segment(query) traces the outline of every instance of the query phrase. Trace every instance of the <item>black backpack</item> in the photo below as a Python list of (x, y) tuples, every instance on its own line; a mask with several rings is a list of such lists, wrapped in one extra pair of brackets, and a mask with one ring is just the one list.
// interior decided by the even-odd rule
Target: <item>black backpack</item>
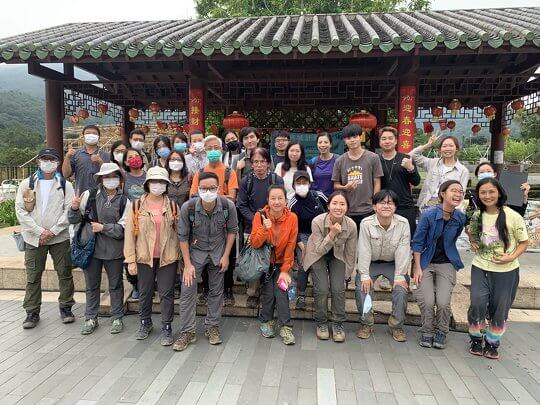
[[(253, 184), (254, 180), (253, 179), (254, 174), (255, 173), (251, 172), (247, 175), (247, 196), (249, 197), (251, 194), (253, 190)], [(278, 175), (274, 172), (270, 172), (270, 185), (272, 185), (276, 184)]]
[[(33, 173), (30, 177), (29, 175), (29, 186), (28, 186), (30, 190), (34, 190), (35, 184), (35, 182), (37, 178), (37, 173)], [(66, 178), (65, 180), (64, 176), (60, 176), (60, 185), (65, 197)]]

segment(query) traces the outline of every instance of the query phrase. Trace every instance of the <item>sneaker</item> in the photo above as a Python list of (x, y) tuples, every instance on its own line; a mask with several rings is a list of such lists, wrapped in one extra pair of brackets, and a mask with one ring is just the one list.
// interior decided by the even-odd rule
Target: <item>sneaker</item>
[(35, 327), (39, 321), (40, 320), (39, 313), (35, 312), (31, 313), (27, 313), (27, 317), (26, 318), (23, 322), (23, 329), (31, 329)]
[(235, 304), (235, 299), (233, 294), (232, 291), (229, 291), (224, 293), (224, 306), (229, 307), (234, 306)]
[(408, 339), (407, 338), (406, 334), (403, 329), (399, 328), (393, 328), (395, 329), (391, 329), (391, 333), (394, 340), (398, 342), (404, 342)]
[(316, 335), (318, 339), (323, 340), (328, 340), (329, 338), (329, 331), (328, 326), (326, 323), (324, 324), (317, 325), (316, 331)]
[(172, 329), (171, 324), (168, 323), (163, 325), (161, 332), (161, 336), (160, 343), (163, 346), (171, 346), (173, 343)]
[(332, 333), (332, 337), (334, 342), (341, 343), (345, 341), (345, 331), (342, 323), (335, 323), (333, 324)]
[(433, 345), (433, 337), (429, 335), (421, 335), (420, 339), (419, 340), (419, 345), (422, 347), (431, 348)]
[(249, 308), (258, 308), (259, 306), (259, 301), (258, 297), (254, 296), (248, 296), (246, 303), (246, 306)]
[(86, 319), (81, 329), (81, 334), (83, 335), (87, 335), (92, 334), (99, 325), (97, 319)]
[(296, 300), (295, 308), (298, 310), (304, 310), (306, 305), (306, 300), (304, 295), (299, 295)]
[(131, 299), (135, 300), (139, 300), (140, 296), (140, 293), (138, 289), (134, 288), (131, 295)]
[(437, 332), (433, 340), (433, 347), (437, 348), (438, 349), (445, 349), (446, 347), (446, 335), (440, 332)]
[(194, 332), (182, 332), (178, 338), (174, 343), (173, 348), (174, 351), (181, 351), (185, 350), (188, 346), (189, 344), (197, 342), (196, 341), (196, 336)]
[(379, 287), (383, 290), (391, 290), (392, 288), (391, 284), (390, 286), (390, 281), (385, 277), (381, 277), (381, 278), (379, 281)]
[(291, 345), (295, 344), (295, 338), (291, 327), (287, 326), (283, 326), (280, 331), (280, 335), (282, 338), (284, 344), (287, 345)]
[(210, 326), (205, 332), (205, 336), (209, 339), (209, 343), (212, 345), (217, 345), (222, 343), (222, 340), (219, 329), (217, 326)]
[(75, 321), (75, 317), (73, 313), (72, 312), (71, 307), (63, 307), (65, 308), (60, 308), (60, 315), (63, 323), (65, 324), (72, 323)]
[(371, 335), (373, 331), (373, 327), (368, 325), (361, 325), (358, 330), (357, 333), (357, 337), (361, 339), (368, 339)]
[(207, 291), (203, 291), (202, 293), (198, 295), (197, 301), (197, 305), (207, 305), (208, 293)]
[(136, 340), (142, 340), (147, 339), (149, 335), (153, 328), (153, 324), (152, 324), (151, 320), (142, 320), (140, 324), (139, 330), (137, 331), (136, 336), (135, 335)]
[(498, 347), (497, 349), (497, 347), (486, 342), (483, 353), (483, 356), (490, 359), (499, 359)]
[(111, 334), (117, 334), (122, 332), (124, 328), (123, 322), (121, 318), (117, 318), (112, 321), (112, 325), (110, 331)]
[(266, 338), (271, 338), (275, 337), (276, 332), (275, 329), (275, 320), (270, 320), (270, 321), (263, 323), (260, 324), (260, 330), (262, 335)]
[(469, 353), (470, 353), (477, 356), (484, 356), (483, 339), (481, 338), (471, 338), (470, 342), (470, 346)]

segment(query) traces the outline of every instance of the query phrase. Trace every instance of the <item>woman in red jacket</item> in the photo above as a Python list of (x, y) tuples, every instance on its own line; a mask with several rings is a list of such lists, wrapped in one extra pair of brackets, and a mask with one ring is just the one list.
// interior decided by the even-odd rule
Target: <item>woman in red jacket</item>
[(276, 331), (276, 323), (273, 318), (274, 308), (277, 307), (278, 317), (278, 324), (281, 328), (280, 333), (284, 344), (290, 345), (295, 343), (290, 316), (288, 292), (279, 288), (278, 284), (290, 286), (291, 278), (289, 274), (294, 261), (294, 252), (296, 244), (298, 231), (298, 220), (296, 215), (287, 209), (287, 201), (285, 188), (281, 185), (271, 185), (268, 190), (268, 204), (263, 208), (264, 216), (259, 211), (254, 216), (250, 241), (252, 247), (259, 248), (268, 242), (272, 247), (269, 270), (261, 277), (261, 298), (262, 308), (260, 314), (261, 325), (260, 329), (263, 336), (269, 338), (275, 337)]

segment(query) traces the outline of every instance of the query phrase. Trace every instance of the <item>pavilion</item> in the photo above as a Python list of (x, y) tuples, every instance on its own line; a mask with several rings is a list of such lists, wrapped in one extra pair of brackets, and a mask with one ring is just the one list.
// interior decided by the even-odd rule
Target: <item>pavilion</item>
[[(236, 109), (248, 117), (253, 126), (261, 128), (339, 128), (347, 124), (351, 113), (367, 108), (384, 124), (389, 109), (396, 112), (400, 135), (399, 148), (406, 151), (412, 148), (416, 118), (436, 121), (437, 106), (448, 107), (443, 116), (453, 119), (469, 118), (483, 126), (489, 126), (492, 139), (492, 159), (501, 164), (504, 146), (503, 127), (512, 121), (511, 102), (522, 98), (525, 109), (537, 111), (540, 107), (540, 77), (534, 75), (540, 64), (540, 8), (505, 8), (501, 9), (254, 17), (195, 20), (66, 24), (0, 40), (0, 62), (27, 64), (29, 73), (45, 80), (46, 114), (46, 139), (49, 145), (62, 149), (62, 121), (82, 109), (93, 115), (109, 115), (127, 131), (133, 127), (131, 108), (141, 110), (137, 123), (145, 123), (152, 119), (151, 102), (158, 103), (161, 111), (169, 111), (166, 119), (179, 120), (186, 110), (190, 128), (204, 129), (204, 113), (216, 111), (229, 114)], [(84, 81), (75, 77), (74, 67), (93, 73), (98, 80)], [(51, 69), (49, 63), (62, 63), (62, 71)], [(493, 107), (488, 121), (484, 116), (486, 105)], [(423, 117), (415, 115), (420, 108), (429, 113)]]

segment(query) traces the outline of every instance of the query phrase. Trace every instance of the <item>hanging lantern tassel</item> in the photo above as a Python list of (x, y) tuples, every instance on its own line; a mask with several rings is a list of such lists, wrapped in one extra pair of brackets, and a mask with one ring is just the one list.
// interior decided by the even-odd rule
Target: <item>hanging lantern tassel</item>
[(511, 133), (511, 129), (508, 127), (504, 127), (502, 130), (502, 134), (506, 139)]
[(477, 124), (476, 124), (471, 127), (471, 132), (472, 130), (473, 135), (477, 135), (481, 130), (481, 126)]

